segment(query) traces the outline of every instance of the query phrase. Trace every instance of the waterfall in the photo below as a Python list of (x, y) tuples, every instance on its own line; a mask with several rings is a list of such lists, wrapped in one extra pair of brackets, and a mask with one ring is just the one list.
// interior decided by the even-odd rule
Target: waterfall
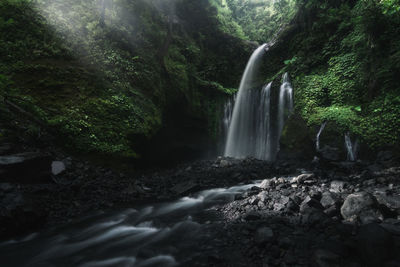
[(355, 161), (357, 158), (358, 143), (357, 139), (354, 143), (352, 143), (349, 132), (348, 134), (347, 132), (345, 135), (345, 144), (347, 152), (347, 160), (351, 161)]
[(293, 89), (290, 83), (288, 73), (285, 73), (282, 78), (282, 84), (280, 88), (279, 96), (278, 111), (278, 136), (281, 136), (284, 126), (285, 121), (290, 113), (292, 112), (293, 108)]
[[(255, 50), (248, 62), (241, 81), (236, 101), (235, 102), (226, 140), (225, 152), (225, 156), (237, 158), (244, 158), (249, 156), (264, 160), (273, 161), (279, 149), (279, 138), (282, 132), (286, 118), (293, 109), (293, 91), (287, 72), (283, 76), (283, 81), (276, 98), (271, 92), (272, 82), (260, 88), (255, 83), (255, 78), (262, 55), (269, 50), (270, 45), (264, 44)], [(277, 112), (273, 107), (278, 106)]]
[(325, 122), (327, 121), (323, 122), (316, 136), (316, 150), (319, 151), (320, 149), (320, 136), (322, 132), (326, 126), (327, 122)]
[(247, 156), (255, 156), (255, 135), (256, 123), (255, 112), (259, 106), (260, 97), (256, 95), (258, 90), (253, 89), (254, 77), (259, 65), (261, 57), (265, 52), (265, 44), (256, 49), (251, 56), (248, 62), (241, 80), (233, 111), (231, 123), (228, 131), (227, 140), (225, 148), (225, 156), (229, 156), (239, 158), (243, 158)]

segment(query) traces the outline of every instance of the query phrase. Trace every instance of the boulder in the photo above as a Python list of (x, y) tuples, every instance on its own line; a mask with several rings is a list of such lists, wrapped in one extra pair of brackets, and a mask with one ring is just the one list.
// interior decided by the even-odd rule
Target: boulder
[(53, 161), (51, 165), (52, 174), (54, 175), (58, 175), (65, 171), (66, 170), (66, 166), (65, 166), (64, 162), (60, 161)]
[(381, 221), (383, 220), (383, 216), (381, 212), (378, 207), (379, 206), (374, 196), (369, 193), (365, 192), (356, 192), (358, 193), (351, 194), (346, 198), (341, 208), (341, 214), (345, 220), (351, 221), (360, 220), (364, 224), (372, 222)]
[(35, 152), (26, 152), (28, 153), (23, 153), (6, 156), (0, 156), (0, 169), (4, 171), (0, 175), (0, 181), (10, 182), (27, 183), (41, 183), (50, 181), (51, 165), (52, 160), (50, 156), (43, 154)]

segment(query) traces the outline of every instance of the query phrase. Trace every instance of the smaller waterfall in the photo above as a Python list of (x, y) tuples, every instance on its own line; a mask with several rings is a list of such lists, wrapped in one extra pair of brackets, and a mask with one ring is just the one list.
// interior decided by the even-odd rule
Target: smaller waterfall
[(232, 97), (229, 97), (225, 103), (223, 113), (222, 128), (222, 132), (223, 136), (226, 136), (228, 132), (229, 126), (231, 122), (232, 118), (233, 109), (236, 96), (236, 95)]
[(319, 151), (320, 149), (320, 136), (322, 132), (326, 126), (327, 122), (325, 122), (327, 121), (323, 122), (316, 136), (316, 150)]
[(282, 78), (282, 84), (280, 88), (279, 96), (278, 113), (278, 136), (281, 136), (284, 126), (285, 121), (289, 115), (293, 110), (293, 89), (290, 83), (288, 73), (285, 73)]
[(347, 160), (352, 161), (356, 161), (357, 157), (358, 143), (357, 139), (354, 143), (351, 140), (350, 135), (351, 134), (347, 133), (345, 135), (345, 144), (347, 152)]

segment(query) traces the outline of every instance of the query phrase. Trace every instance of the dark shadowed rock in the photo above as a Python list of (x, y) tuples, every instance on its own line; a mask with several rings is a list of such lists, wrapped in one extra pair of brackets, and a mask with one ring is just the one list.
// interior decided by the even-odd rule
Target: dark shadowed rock
[(376, 198), (379, 204), (383, 205), (390, 209), (392, 211), (398, 213), (396, 214), (400, 214), (400, 195), (399, 193), (389, 194), (385, 192), (376, 192), (374, 195)]
[(300, 207), (300, 212), (303, 213), (307, 213), (311, 208), (313, 209), (322, 210), (323, 208), (323, 207), (318, 200), (315, 199), (310, 197), (311, 196), (307, 196), (301, 204)]
[(274, 238), (274, 234), (272, 229), (268, 227), (264, 227), (257, 229), (257, 230), (255, 234), (255, 242), (260, 245), (263, 244), (273, 241)]
[(0, 169), (4, 170), (0, 175), (0, 180), (9, 182), (32, 183), (39, 183), (46, 182), (50, 181), (51, 159), (48, 155), (34, 152), (28, 152), (6, 156), (0, 156)]
[(358, 219), (364, 224), (371, 222), (379, 221), (383, 221), (383, 216), (381, 212), (378, 208), (378, 204), (374, 196), (366, 192), (357, 192), (359, 193), (350, 194), (345, 200), (341, 208), (341, 213), (344, 219), (349, 221), (353, 221)]
[(327, 146), (329, 145), (325, 145), (322, 149), (321, 148), (319, 152), (321, 157), (321, 158), (330, 161), (339, 161), (340, 159), (340, 152), (338, 148)]
[(262, 217), (261, 216), (258, 212), (254, 211), (250, 211), (246, 213), (244, 217), (245, 220), (248, 221), (253, 221), (258, 220)]
[(391, 257), (392, 253), (393, 240), (392, 237), (386, 230), (375, 223), (372, 223), (361, 226), (357, 236), (358, 244), (357, 248), (360, 259), (362, 259), (367, 266), (383, 266), (383, 263)]
[(171, 188), (171, 190), (175, 193), (179, 195), (186, 194), (194, 191), (198, 189), (199, 189), (199, 185), (196, 182), (192, 181), (187, 181), (178, 184)]
[(313, 257), (315, 264), (319, 267), (341, 267), (342, 265), (341, 257), (338, 255), (330, 251), (326, 250), (318, 249), (320, 250), (315, 251)]

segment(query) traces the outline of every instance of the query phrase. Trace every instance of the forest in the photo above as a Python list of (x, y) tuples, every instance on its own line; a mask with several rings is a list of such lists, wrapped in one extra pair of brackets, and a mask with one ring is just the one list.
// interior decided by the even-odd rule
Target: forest
[(0, 266), (366, 266), (400, 266), (400, 152), (400, 0), (20, 0), (0, 0)]

